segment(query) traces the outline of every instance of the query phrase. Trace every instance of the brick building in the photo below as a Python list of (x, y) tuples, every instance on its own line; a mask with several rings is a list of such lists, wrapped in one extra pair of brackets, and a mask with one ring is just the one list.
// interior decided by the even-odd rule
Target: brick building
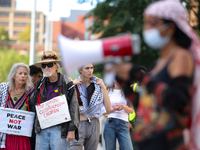
[[(27, 25), (27, 24), (31, 24), (31, 11), (26, 11), (16, 10), (16, 4), (15, 0), (0, 0), (0, 28), (2, 27), (6, 28), (4, 29), (8, 32), (10, 40), (18, 40), (18, 36), (20, 32), (24, 31)], [(44, 12), (37, 11), (36, 14), (36, 36), (38, 37), (38, 41), (41, 45), (42, 44), (44, 40), (43, 37), (44, 33), (45, 17), (43, 13)]]
[(66, 18), (61, 18), (60, 21), (54, 21), (53, 24), (53, 43), (57, 43), (57, 36), (60, 34), (62, 34), (67, 37), (73, 39), (80, 40), (84, 40), (91, 39), (92, 34), (88, 31), (87, 30), (92, 24), (92, 19), (84, 19), (84, 17), (88, 12), (89, 11), (81, 10), (71, 10), (70, 14), (72, 14), (68, 17)]

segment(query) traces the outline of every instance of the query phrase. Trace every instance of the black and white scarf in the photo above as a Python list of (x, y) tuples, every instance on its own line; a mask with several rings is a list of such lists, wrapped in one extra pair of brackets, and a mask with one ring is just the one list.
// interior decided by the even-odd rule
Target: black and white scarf
[[(103, 98), (102, 91), (100, 85), (98, 85), (97, 86), (96, 81), (98, 78), (94, 76), (93, 75), (90, 79), (90, 81), (94, 83), (95, 89), (90, 101), (88, 105), (88, 100), (87, 91), (84, 83), (80, 84), (77, 84), (78, 89), (80, 94), (80, 97), (84, 107), (84, 109), (80, 109), (80, 113), (84, 115), (85, 117), (89, 118), (93, 117), (98, 118), (104, 113), (106, 112), (103, 102)], [(77, 79), (81, 79), (80, 75)]]
[[(5, 107), (5, 106), (9, 92), (8, 91), (8, 83), (3, 82), (3, 83), (0, 84), (0, 107)], [(6, 148), (5, 145), (6, 138), (6, 134), (1, 132), (0, 133), (0, 148)]]

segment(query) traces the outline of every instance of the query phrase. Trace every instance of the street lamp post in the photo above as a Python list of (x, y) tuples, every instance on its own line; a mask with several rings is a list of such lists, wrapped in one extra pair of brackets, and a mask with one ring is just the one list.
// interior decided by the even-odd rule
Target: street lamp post
[(52, 50), (52, 34), (53, 26), (53, 22), (49, 21), (49, 15), (52, 10), (52, 0), (49, 0), (49, 6), (48, 4), (49, 8), (49, 11), (47, 15), (46, 14), (46, 19), (45, 34), (45, 51), (50, 50)]
[(33, 0), (33, 8), (31, 16), (31, 35), (30, 48), (29, 63), (29, 65), (31, 65), (35, 63), (35, 27), (36, 13), (36, 0)]

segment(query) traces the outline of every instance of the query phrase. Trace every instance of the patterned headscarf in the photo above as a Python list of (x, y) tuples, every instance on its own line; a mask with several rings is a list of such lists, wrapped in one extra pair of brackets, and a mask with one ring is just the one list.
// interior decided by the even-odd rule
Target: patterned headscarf
[(200, 148), (200, 96), (200, 44), (198, 36), (191, 26), (189, 25), (188, 20), (188, 13), (185, 7), (177, 0), (166, 0), (164, 1), (158, 1), (153, 3), (148, 6), (144, 12), (144, 15), (149, 15), (163, 19), (173, 21), (181, 31), (185, 33), (191, 40), (191, 45), (189, 48), (193, 56), (195, 65), (193, 85), (192, 103), (191, 122), (190, 135), (190, 139), (191, 149), (199, 150)]

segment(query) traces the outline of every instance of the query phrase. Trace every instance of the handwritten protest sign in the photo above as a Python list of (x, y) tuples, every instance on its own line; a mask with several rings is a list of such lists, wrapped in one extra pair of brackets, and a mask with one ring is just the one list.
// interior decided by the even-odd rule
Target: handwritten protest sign
[(30, 112), (22, 110), (7, 108), (2, 108), (4, 107), (0, 108), (0, 132), (8, 134), (17, 135), (26, 136), (31, 137), (35, 113), (34, 112)]
[(36, 110), (37, 114), (41, 129), (44, 129), (58, 124), (70, 121), (71, 119), (68, 108), (68, 104), (65, 95), (61, 95), (63, 96), (58, 96), (39, 105), (36, 105)]

